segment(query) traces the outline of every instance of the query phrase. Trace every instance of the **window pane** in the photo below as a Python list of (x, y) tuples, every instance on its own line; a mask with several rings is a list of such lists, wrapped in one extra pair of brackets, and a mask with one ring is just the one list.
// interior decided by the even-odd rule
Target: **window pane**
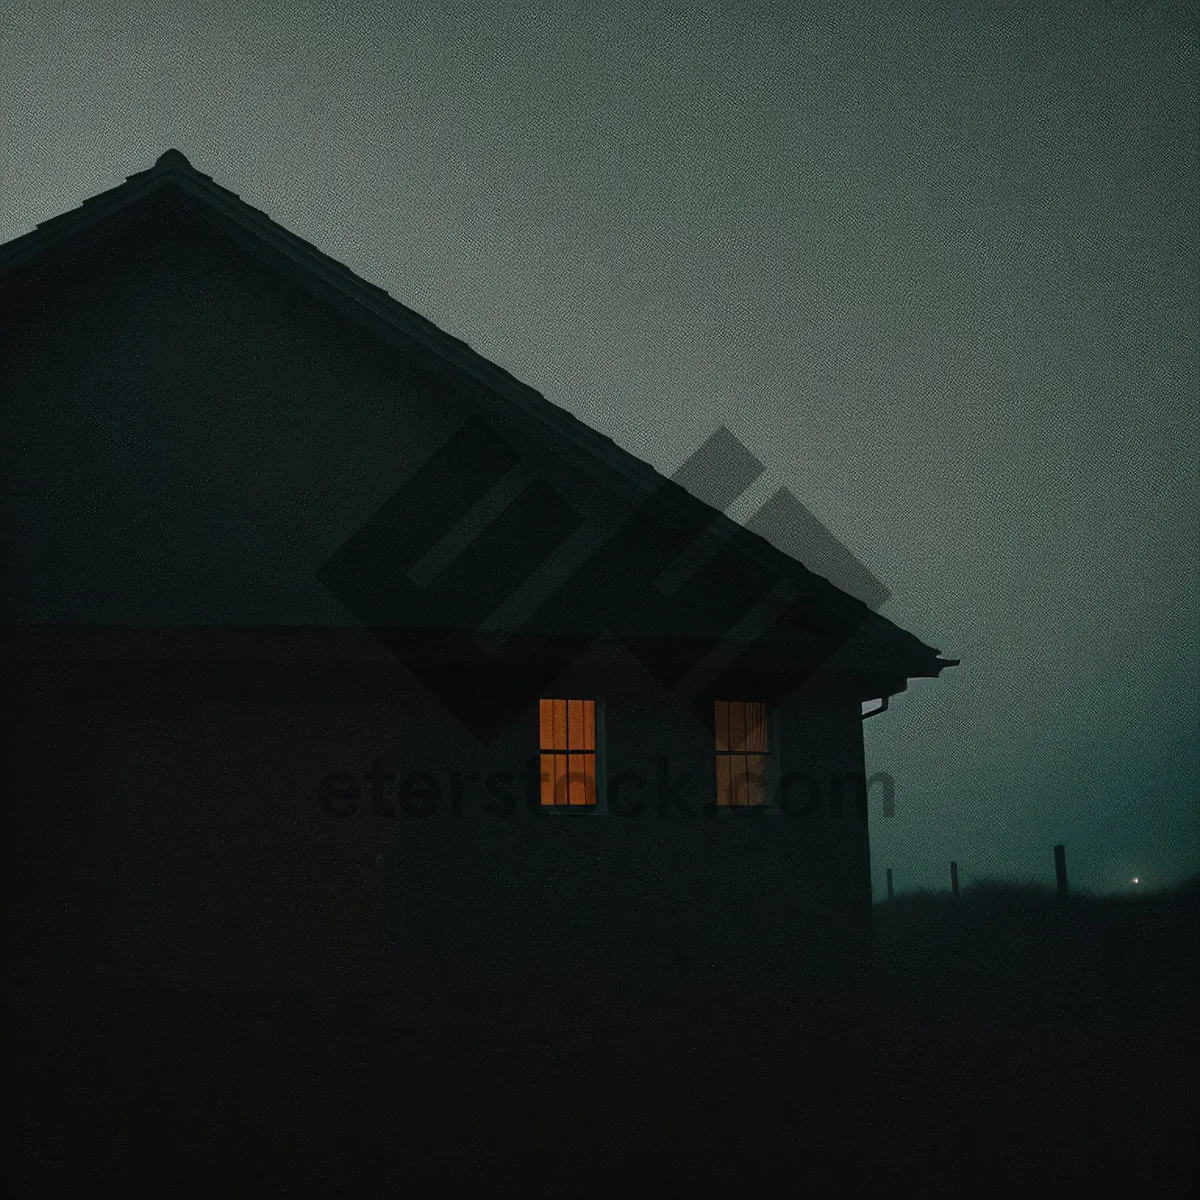
[(541, 798), (542, 804), (547, 805), (553, 804), (554, 800), (555, 772), (555, 755), (543, 753), (541, 757)]
[(584, 741), (584, 705), (582, 700), (571, 700), (567, 702), (568, 708), (568, 737), (567, 748), (572, 751), (582, 749)]
[(595, 750), (595, 701), (586, 699), (583, 703), (584, 707), (584, 735), (583, 748), (587, 750)]
[(762, 702), (746, 702), (745, 707), (746, 720), (745, 739), (745, 747), (748, 752), (763, 752), (767, 751), (766, 705)]
[(556, 753), (555, 757), (556, 771), (554, 799), (555, 804), (565, 804), (569, 803), (568, 784), (568, 756), (563, 753)]
[(734, 701), (729, 703), (729, 749), (733, 751), (741, 751), (744, 747), (744, 713), (745, 705), (741, 702)]
[(565, 700), (553, 700), (554, 707), (553, 720), (553, 749), (565, 751), (567, 749), (566, 732), (566, 711), (567, 705)]
[(580, 754), (570, 754), (568, 758), (569, 770), (568, 793), (568, 802), (572, 805), (582, 805), (587, 803), (586, 780), (584, 762), (585, 758), (590, 757)]
[(744, 806), (746, 802), (746, 764), (744, 755), (733, 755), (728, 758), (731, 777), (730, 783), (733, 806)]
[(553, 739), (553, 712), (554, 700), (542, 699), (540, 703), (540, 749), (549, 750), (554, 748)]
[(766, 803), (766, 758), (762, 755), (747, 755), (744, 760), (744, 770), (746, 774), (746, 779), (743, 791), (745, 805), (762, 805)]

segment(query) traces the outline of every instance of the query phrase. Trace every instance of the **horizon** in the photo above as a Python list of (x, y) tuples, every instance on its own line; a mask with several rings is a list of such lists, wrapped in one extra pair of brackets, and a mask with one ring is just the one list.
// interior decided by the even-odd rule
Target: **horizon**
[(103, 192), (177, 147), (201, 171), (669, 477), (722, 424), (768, 468), (727, 511), (739, 523), (785, 486), (894, 594), (878, 611), (960, 664), (937, 680), (916, 680), (864, 726), (868, 772), (895, 779), (894, 817), (870, 814), (874, 901), (892, 867), (897, 891), (948, 888), (952, 860), (964, 888), (985, 877), (1054, 879), (1053, 846), (1065, 844), (1071, 888), (1108, 896), (1193, 880), (1200, 870), (1200, 610), (1200, 312), (1199, 18), (1194, 6), (962, 13), (916, 4), (803, 14), (782, 5), (670, 15), (612, 6), (557, 22), (532, 11), (342, 8), (259, 15), (227, 2), (203, 14), (87, 3), (9, 5), (0, 32), (6, 137), (0, 159), (0, 245)]

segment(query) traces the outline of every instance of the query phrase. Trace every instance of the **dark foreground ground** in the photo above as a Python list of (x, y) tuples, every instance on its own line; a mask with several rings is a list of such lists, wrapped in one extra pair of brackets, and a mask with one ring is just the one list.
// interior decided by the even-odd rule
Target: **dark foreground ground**
[(670, 1196), (870, 1188), (895, 1196), (914, 1184), (980, 1193), (1193, 1195), (1200, 1123), (1196, 1013), (1200, 896), (1197, 889), (1127, 900), (1075, 898), (1066, 906), (1037, 890), (979, 887), (960, 896), (911, 896), (878, 911), (874, 969), (863, 986), (822, 986), (788, 963), (752, 958), (716, 966), (678, 962), (661, 943), (607, 972), (561, 957), (554, 970), (509, 972), (479, 958), (414, 964), (412, 994), (403, 1000), (178, 994), (34, 995), (18, 986), (9, 993), (6, 1031), (11, 1059), (7, 1194), (46, 1197), (69, 1187), (137, 1195), (375, 1195), (391, 1184), (437, 1193), (495, 1191), (511, 1179), (526, 1191)]

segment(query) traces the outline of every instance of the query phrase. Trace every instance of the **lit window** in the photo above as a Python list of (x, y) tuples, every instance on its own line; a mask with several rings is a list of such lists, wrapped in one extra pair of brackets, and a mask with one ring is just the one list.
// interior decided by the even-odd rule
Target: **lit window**
[(716, 701), (715, 716), (716, 738), (717, 798), (719, 806), (749, 806), (766, 804), (768, 747), (765, 703), (756, 701)]
[(542, 804), (548, 806), (586, 807), (596, 804), (595, 700), (579, 700), (541, 699), (540, 704), (540, 736), (542, 791)]

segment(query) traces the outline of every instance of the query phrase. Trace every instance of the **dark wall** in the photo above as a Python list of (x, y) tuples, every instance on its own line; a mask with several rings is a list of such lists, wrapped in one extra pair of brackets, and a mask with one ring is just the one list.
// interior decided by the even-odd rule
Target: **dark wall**
[[(776, 714), (777, 762), (823, 781), (821, 807), (805, 818), (710, 819), (698, 813), (715, 793), (712, 733), (629, 659), (555, 685), (605, 702), (607, 774), (643, 773), (649, 809), (637, 818), (530, 816), (520, 797), (513, 817), (493, 818), (467, 800), (464, 816), (380, 817), (367, 800), (353, 817), (330, 817), (317, 801), (321, 780), (337, 770), (365, 776), (377, 754), (389, 770), (431, 772), (448, 791), (452, 771), (518, 774), (537, 747), (534, 705), (488, 750), (401, 671), (316, 577), (329, 558), (477, 408), (401, 351), (386, 348), (179, 210), (142, 223), (132, 217), (6, 292), (0, 334), (5, 600), (9, 625), (120, 626), (124, 664), (8, 658), (6, 729), (15, 754), (11, 796), (12, 961), (18, 971), (67, 974), (110, 986), (147, 975), (175, 985), (369, 987), (407, 955), (454, 944), (503, 952), (582, 944), (606, 931), (670, 944), (731, 945), (766, 936), (781, 944), (840, 941), (870, 917), (866, 825), (852, 802), (838, 819), (828, 815), (828, 775), (862, 768), (858, 700), (791, 701)], [(504, 435), (575, 509), (607, 517), (628, 502), (503, 419)], [(216, 668), (220, 631), (271, 625), (295, 628), (270, 671), (248, 662)], [(213, 630), (212, 654), (202, 642), (189, 661), (160, 662), (139, 627), (197, 625)], [(686, 796), (696, 816), (657, 813), (659, 759), (671, 776), (696, 772)], [(304, 625), (344, 628), (332, 657), (359, 666), (330, 673), (304, 645)], [(434, 481), (453, 502), (456, 472)]]
[[(375, 667), (333, 681), (314, 670), (215, 676), (210, 666), (179, 663), (166, 672), (142, 667), (25, 666), (8, 674), (21, 703), (11, 708), (7, 728), (18, 748), (12, 780), (13, 833), (6, 844), (14, 893), (15, 969), (38, 976), (66, 974), (106, 988), (148, 978), (171, 986), (357, 989), (386, 983), (411, 955), (448, 950), (505, 955), (611, 952), (661, 943), (664, 953), (716, 954), (751, 947), (805, 954), (861, 937), (870, 918), (867, 826), (850, 791), (839, 815), (830, 813), (830, 777), (862, 769), (861, 727), (853, 708), (810, 710), (799, 699), (778, 709), (771, 729), (780, 772), (803, 771), (821, 787), (820, 803), (803, 816), (712, 814), (715, 774), (712, 733), (638, 671), (609, 672), (590, 689), (578, 676), (564, 691), (603, 699), (605, 776), (636, 772), (647, 784), (623, 795), (647, 803), (639, 814), (533, 815), (521, 777), (537, 750), (536, 711), (528, 710), (487, 750), (445, 714), (420, 685), (393, 676), (381, 694)], [(398, 800), (398, 781), (417, 771), (436, 779), (437, 812), (408, 816)], [(322, 784), (341, 771), (357, 777), (357, 805), (340, 788), (331, 804), (322, 805)], [(394, 776), (373, 804), (371, 773), (376, 758)], [(479, 775), (454, 812), (454, 773)], [(662, 791), (686, 776), (683, 813)]]

